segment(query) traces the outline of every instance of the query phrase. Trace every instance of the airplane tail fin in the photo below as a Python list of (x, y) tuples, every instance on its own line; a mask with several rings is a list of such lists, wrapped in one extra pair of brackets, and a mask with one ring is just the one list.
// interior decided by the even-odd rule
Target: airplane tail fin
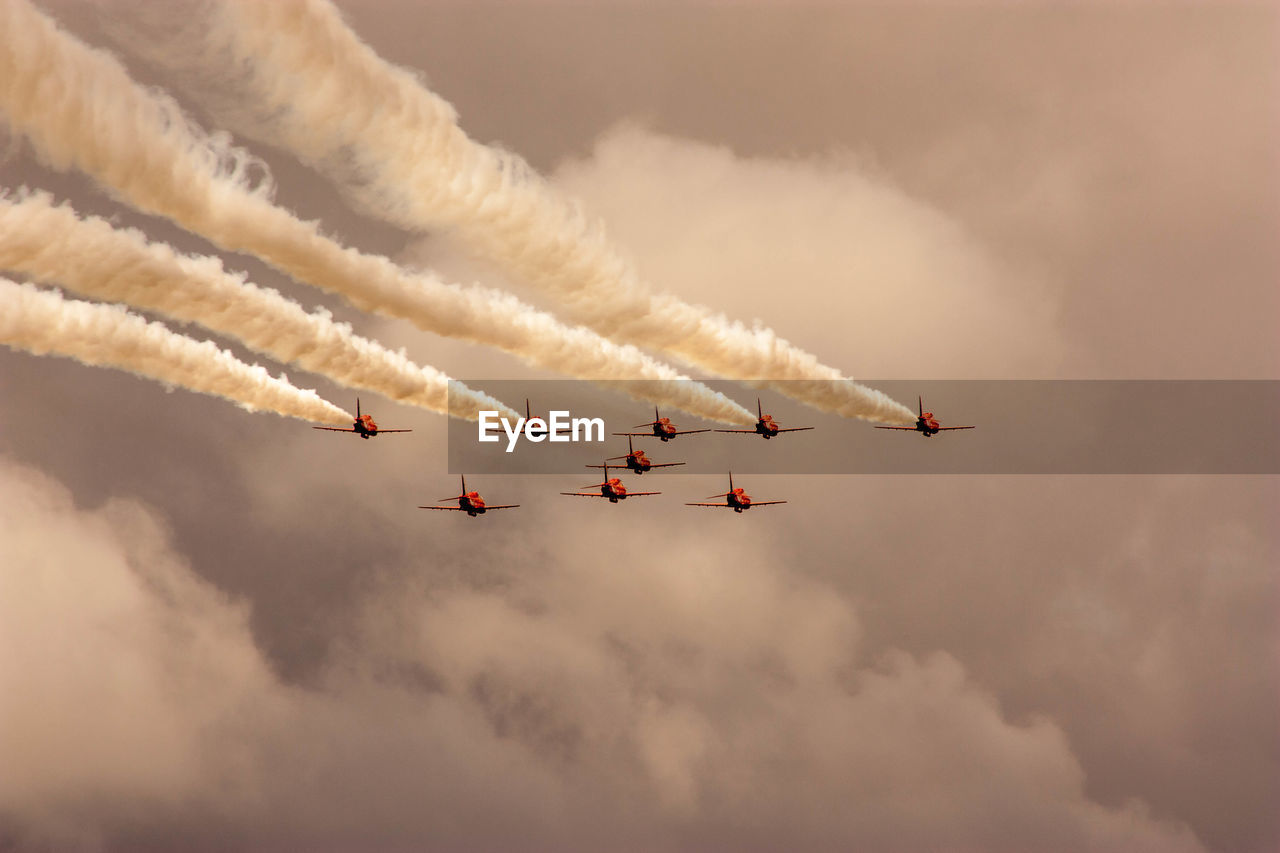
[(757, 403), (758, 419), (763, 421), (762, 407), (760, 398), (758, 398)]
[(465, 481), (465, 475), (462, 475), (461, 480), (462, 492), (458, 495), (437, 499), (437, 502), (442, 502), (458, 500), (466, 496), (468, 492)]
[(918, 412), (920, 417), (923, 417), (923, 412), (922, 395), (918, 397), (918, 406), (919, 404)]
[(361, 419), (361, 412), (360, 399), (361, 398), (357, 397), (357, 419)]
[(531, 411), (530, 400), (526, 397), (526, 424), (531, 418)]
[(578, 488), (596, 488), (601, 487), (607, 484), (609, 480), (609, 476), (608, 471), (610, 466), (607, 465), (608, 460), (605, 460), (603, 466), (604, 472), (603, 481), (599, 483), (589, 484)]
[(729, 491), (725, 493), (709, 496), (704, 499), (709, 499), (722, 497), (726, 497), (730, 494), (732, 494), (734, 488), (732, 479), (732, 475), (730, 471), (729, 476)]

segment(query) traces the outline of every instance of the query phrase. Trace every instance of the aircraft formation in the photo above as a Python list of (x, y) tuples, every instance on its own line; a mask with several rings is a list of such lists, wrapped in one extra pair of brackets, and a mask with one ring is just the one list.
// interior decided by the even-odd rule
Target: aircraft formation
[[(768, 414), (763, 413), (761, 401), (757, 398), (758, 419), (753, 429), (710, 429), (680, 430), (655, 408), (653, 421), (638, 425), (631, 429), (649, 428), (650, 432), (612, 433), (628, 439), (628, 454), (605, 458), (602, 465), (591, 464), (584, 467), (604, 470), (602, 481), (580, 487), (580, 491), (560, 493), (561, 495), (605, 499), (614, 504), (636, 497), (660, 495), (658, 491), (629, 491), (618, 476), (610, 477), (610, 468), (628, 470), (639, 476), (656, 468), (682, 466), (685, 462), (654, 463), (642, 449), (633, 448), (633, 437), (655, 437), (665, 443), (678, 436), (710, 432), (758, 435), (769, 441), (782, 433), (811, 430), (815, 427), (782, 427)], [(419, 509), (466, 513), (473, 518), (493, 510), (516, 508), (520, 505), (489, 505), (477, 491), (468, 489), (463, 474), (460, 495), (438, 499), (437, 504), (456, 502), (456, 506), (438, 505), (418, 506)], [(741, 487), (734, 487), (733, 476), (729, 471), (727, 492), (710, 496), (704, 500), (723, 498), (722, 503), (686, 502), (686, 506), (731, 509), (737, 514), (756, 507), (786, 504), (786, 500), (755, 500)], [(946, 430), (975, 429), (971, 426), (942, 426), (931, 412), (924, 412), (922, 395), (918, 400), (918, 419), (914, 426), (878, 426), (874, 428), (920, 432), (926, 439)], [(364, 440), (381, 434), (412, 432), (408, 429), (384, 429), (377, 426), (370, 414), (363, 414), (357, 397), (357, 416), (351, 429), (317, 426), (313, 429), (357, 434)], [(526, 399), (526, 423), (532, 419), (530, 402)]]

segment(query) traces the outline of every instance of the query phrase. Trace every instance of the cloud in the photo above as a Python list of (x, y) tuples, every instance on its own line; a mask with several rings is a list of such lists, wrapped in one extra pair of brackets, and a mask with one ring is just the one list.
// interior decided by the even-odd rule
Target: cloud
[(729, 148), (657, 133), (625, 122), (599, 138), (590, 156), (565, 162), (556, 171), (552, 181), (604, 219), (617, 242), (629, 249), (642, 276), (689, 299), (728, 307), (734, 315), (765, 316), (787, 337), (800, 340), (854, 375), (869, 378), (1026, 378), (1051, 375), (1063, 352), (1055, 316), (1057, 295), (1037, 273), (1014, 266), (995, 246), (985, 244), (960, 221), (908, 193), (851, 154), (789, 158), (739, 156)]
[(827, 848), (917, 849), (945, 842), (956, 850), (1087, 849), (1196, 850), (1200, 845), (1186, 827), (1152, 819), (1140, 803), (1112, 810), (1084, 795), (1084, 774), (1060, 728), (1045, 716), (1020, 725), (1007, 720), (993, 696), (970, 679), (961, 663), (943, 651), (917, 656), (894, 650), (870, 662), (860, 652), (856, 609), (830, 586), (794, 574), (763, 541), (713, 545), (692, 529), (649, 543), (644, 569), (614, 569), (608, 559), (592, 559), (592, 542), (563, 546), (553, 569), (514, 565), (498, 589), (380, 595), (364, 620), (369, 658), (392, 668), (425, 667), (435, 687), (558, 770), (568, 803), (601, 797), (614, 812), (575, 814), (574, 827), (601, 840), (611, 822), (634, 817), (640, 824), (617, 849), (694, 849), (710, 839), (736, 849)]
[(65, 488), (38, 472), (0, 458), (0, 604), (0, 765), (0, 812), (31, 839), (57, 847), (90, 842), (111, 826), (176, 809), (190, 798), (228, 803), (252, 796), (255, 756), (244, 736), (273, 717), (275, 683), (247, 630), (247, 610), (197, 578), (168, 544), (166, 532), (150, 510), (136, 502), (114, 499), (94, 510), (77, 509)]
[(153, 510), (125, 500), (79, 510), (61, 485), (6, 460), (0, 470), (0, 494), (6, 506), (0, 568), (0, 659), (6, 688), (0, 739), (5, 767), (20, 769), (0, 784), (0, 814), (20, 841), (74, 847), (131, 842), (169, 845), (216, 818), (232, 847), (449, 848), (465, 843), (514, 848), (700, 849), (713, 842), (741, 849), (913, 849), (945, 843), (955, 850), (1200, 850), (1188, 828), (1149, 816), (1140, 803), (1108, 809), (1085, 796), (1083, 773), (1061, 729), (1045, 716), (1015, 724), (953, 656), (895, 651), (865, 660), (857, 609), (830, 585), (794, 574), (761, 534), (718, 546), (691, 527), (649, 544), (645, 570), (613, 563), (600, 546), (625, 536), (629, 524), (616, 515), (573, 542), (545, 532), (509, 546), (508, 558), (477, 579), (440, 583), (400, 570), (363, 591), (352, 627), (335, 631), (328, 664), (308, 687), (283, 683), (253, 644), (246, 608), (197, 578), (172, 547)]

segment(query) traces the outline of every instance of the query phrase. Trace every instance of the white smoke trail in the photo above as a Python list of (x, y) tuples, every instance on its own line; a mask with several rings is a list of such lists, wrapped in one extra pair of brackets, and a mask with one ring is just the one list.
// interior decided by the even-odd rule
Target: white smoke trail
[[(416, 75), (385, 62), (359, 39), (328, 0), (231, 0), (184, 10), (184, 30), (137, 44), (137, 51), (188, 78), (214, 76), (223, 95), (209, 104), (215, 113), (247, 133), (288, 148), (306, 162), (336, 177), (360, 209), (413, 231), (448, 227), (510, 272), (562, 301), (572, 318), (611, 338), (663, 351), (717, 375), (764, 382), (815, 407), (872, 421), (911, 422), (913, 412), (880, 392), (859, 384), (763, 327), (749, 327), (667, 293), (653, 291), (611, 246), (601, 225), (561, 198), (518, 157), (475, 143), (459, 128), (454, 107), (427, 89)], [(209, 86), (192, 86), (207, 95)]]
[(72, 358), (89, 365), (114, 367), (170, 385), (231, 400), (249, 411), (263, 410), (300, 419), (338, 425), (350, 424), (354, 416), (320, 398), (314, 391), (298, 389), (282, 378), (272, 378), (262, 366), (246, 364), (209, 341), (195, 341), (129, 312), (121, 306), (96, 304), (65, 299), (58, 293), (0, 278), (0, 343), (38, 355), (53, 354)]
[(84, 295), (158, 312), (184, 322), (195, 322), (212, 331), (237, 338), (254, 350), (283, 362), (291, 362), (347, 386), (373, 390), (393, 399), (474, 420), (482, 409), (503, 411), (514, 419), (515, 413), (489, 395), (477, 392), (431, 368), (422, 367), (376, 343), (354, 335), (348, 325), (334, 322), (326, 312), (311, 313), (274, 290), (261, 288), (225, 271), (218, 258), (184, 256), (165, 244), (151, 243), (137, 230), (122, 230), (97, 217), (80, 218), (68, 205), (57, 206), (47, 193), (21, 191), (14, 201), (0, 194), (0, 268), (63, 285)]
[(410, 275), (385, 258), (363, 254), (324, 237), (314, 223), (307, 223), (271, 203), (269, 181), (252, 182), (254, 162), (222, 135), (206, 136), (190, 123), (172, 99), (137, 85), (111, 54), (85, 46), (24, 0), (0, 0), (0, 110), (52, 168), (83, 170), (134, 207), (169, 218), (227, 250), (250, 252), (299, 280), (340, 294), (358, 308), (410, 320), (424, 330), (500, 348), (535, 366), (582, 378), (644, 380), (623, 385), (628, 393), (710, 419), (743, 424), (755, 421), (746, 409), (633, 347), (616, 345), (584, 327), (566, 327), (549, 314), (532, 310), (510, 295), (488, 289), (450, 285), (428, 275)]

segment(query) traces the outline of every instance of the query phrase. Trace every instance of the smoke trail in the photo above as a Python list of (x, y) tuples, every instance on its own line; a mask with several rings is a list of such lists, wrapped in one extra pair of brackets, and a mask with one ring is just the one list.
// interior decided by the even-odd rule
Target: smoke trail
[(586, 328), (565, 326), (548, 314), (530, 309), (510, 295), (488, 289), (450, 285), (426, 275), (410, 275), (385, 258), (361, 254), (325, 238), (314, 223), (304, 222), (270, 202), (270, 183), (264, 177), (254, 184), (255, 163), (223, 135), (206, 136), (190, 123), (172, 99), (137, 86), (115, 58), (60, 31), (54, 22), (23, 0), (0, 0), (0, 106), (14, 129), (25, 136), (51, 168), (83, 170), (134, 207), (167, 217), (228, 250), (250, 252), (299, 280), (340, 294), (358, 308), (410, 320), (424, 330), (500, 348), (535, 366), (582, 378), (646, 380), (627, 384), (630, 393), (710, 419), (745, 424), (755, 420), (746, 409), (632, 347), (613, 344)]
[(272, 378), (262, 366), (245, 364), (208, 341), (200, 342), (175, 333), (161, 325), (130, 313), (121, 306), (103, 305), (63, 299), (58, 293), (0, 278), (0, 343), (38, 355), (52, 354), (73, 358), (88, 365), (116, 367), (170, 385), (231, 400), (249, 411), (264, 410), (309, 421), (346, 425), (354, 417), (319, 397), (314, 391), (295, 388), (282, 378)]
[[(748, 380), (818, 380), (779, 383), (776, 388), (820, 409), (875, 421), (911, 422), (911, 410), (877, 391), (851, 381), (767, 328), (747, 326), (667, 293), (652, 291), (609, 243), (600, 224), (563, 200), (518, 157), (472, 142), (460, 128), (453, 107), (423, 86), (419, 78), (382, 60), (349, 29), (328, 0), (232, 1), (218, 4), (199, 3), (200, 14), (185, 14), (185, 31), (174, 37), (144, 39), (137, 51), (194, 81), (193, 72), (215, 76), (225, 96), (208, 104), (224, 119), (246, 132), (290, 149), (304, 161), (335, 176), (361, 210), (412, 230), (448, 227), (507, 270), (561, 300), (572, 318), (611, 338), (664, 351), (717, 375)], [(211, 87), (193, 85), (203, 95)]]
[(325, 311), (312, 314), (274, 290), (257, 287), (225, 271), (217, 258), (183, 256), (164, 244), (151, 243), (137, 230), (119, 230), (95, 216), (81, 220), (69, 206), (56, 206), (48, 193), (20, 191), (16, 201), (0, 196), (0, 268), (58, 283), (90, 297), (155, 311), (184, 322), (196, 322), (210, 330), (239, 339), (253, 350), (326, 376), (343, 385), (373, 390), (396, 400), (474, 420), (483, 409), (513, 412), (492, 397), (472, 390), (433, 369), (420, 366), (374, 342), (355, 336), (348, 325), (334, 322)]

